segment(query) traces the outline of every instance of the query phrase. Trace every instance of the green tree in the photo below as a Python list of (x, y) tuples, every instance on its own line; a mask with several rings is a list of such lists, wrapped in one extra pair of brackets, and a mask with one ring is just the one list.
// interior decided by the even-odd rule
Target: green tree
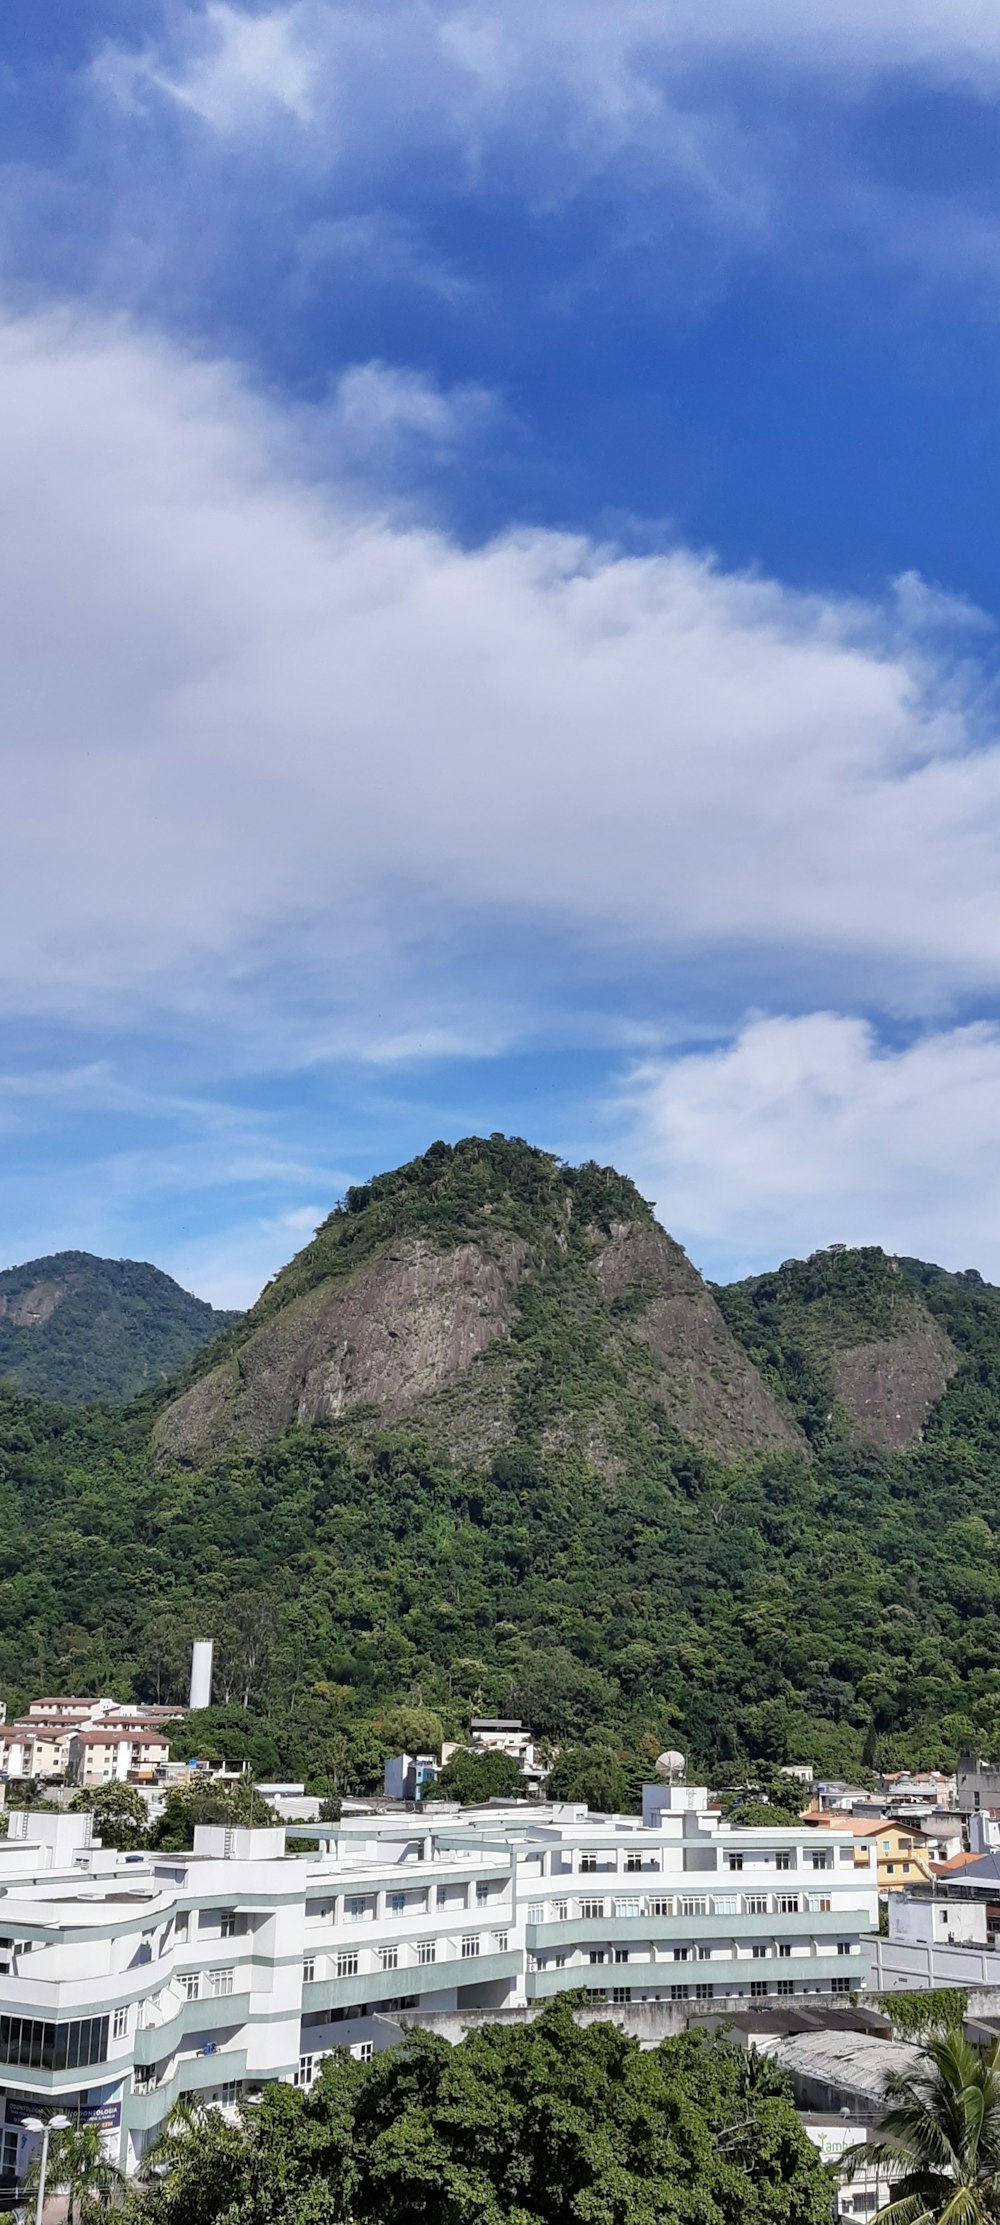
[(484, 1803), (495, 1797), (524, 1794), (524, 1780), (516, 1761), (503, 1753), (485, 1750), (459, 1749), (449, 1760), (423, 1797), (428, 1800), (457, 1800), (464, 1806)]
[(624, 1769), (616, 1753), (609, 1748), (594, 1745), (571, 1747), (561, 1753), (547, 1781), (546, 1792), (551, 1799), (586, 1802), (588, 1809), (604, 1813), (624, 1812), (629, 1804), (629, 1790)]
[(105, 1846), (122, 1851), (138, 1850), (147, 1844), (148, 1824), (148, 1810), (136, 1788), (124, 1782), (80, 1790), (71, 1803), (72, 1810), (92, 1812), (94, 1836)]
[[(106, 2156), (100, 2134), (94, 2126), (71, 2126), (50, 2135), (46, 2183), (49, 2194), (67, 2195), (67, 2225), (74, 2225), (77, 2218), (85, 2220), (100, 2211), (106, 2211), (120, 2203), (124, 2187), (123, 2174)], [(32, 2163), (27, 2176), (28, 2205), (32, 2212), (37, 2193), (40, 2156)]]
[(408, 1705), (403, 1705), (389, 1709), (380, 1719), (378, 1727), (391, 1752), (428, 1753), (440, 1754), (444, 1733), (441, 1717), (432, 1709)]
[(646, 2051), (609, 2023), (579, 2027), (565, 1998), (526, 2027), (482, 2026), (454, 2047), (436, 2035), (417, 2032), (363, 2066), (334, 2057), (309, 2096), (275, 2085), (246, 2117), (240, 2138), (215, 2127), (178, 2143), (170, 2172), (140, 2200), (140, 2214), (158, 2225), (356, 2225), (643, 2225), (829, 2225), (831, 2182), (800, 2125), (785, 2082), (770, 2066), (750, 2077), (739, 2051), (691, 2034)]
[(212, 1785), (211, 1780), (195, 1779), (192, 1783), (170, 1787), (163, 1811), (149, 1832), (149, 1847), (162, 1851), (183, 1851), (193, 1847), (195, 1827), (199, 1825), (248, 1825), (259, 1828), (278, 1823), (279, 1818), (249, 1779), (242, 1779), (234, 1786), (224, 1788)]
[(975, 2047), (957, 2030), (928, 2040), (923, 2060), (914, 2071), (893, 2074), (886, 2082), (886, 2103), (875, 2134), (852, 2157), (890, 2168), (897, 2174), (890, 2204), (879, 2212), (882, 2225), (995, 2225), (1000, 2215), (1000, 2040), (988, 2048)]

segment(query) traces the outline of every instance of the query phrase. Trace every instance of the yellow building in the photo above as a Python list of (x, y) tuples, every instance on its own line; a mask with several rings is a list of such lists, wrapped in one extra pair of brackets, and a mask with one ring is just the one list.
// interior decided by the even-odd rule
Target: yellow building
[(933, 1874), (926, 1836), (914, 1827), (886, 1818), (854, 1817), (834, 1811), (811, 1810), (804, 1814), (803, 1821), (819, 1829), (824, 1827), (852, 1833), (855, 1839), (854, 1866), (859, 1869), (875, 1869), (879, 1892), (899, 1891), (917, 1882), (930, 1880)]

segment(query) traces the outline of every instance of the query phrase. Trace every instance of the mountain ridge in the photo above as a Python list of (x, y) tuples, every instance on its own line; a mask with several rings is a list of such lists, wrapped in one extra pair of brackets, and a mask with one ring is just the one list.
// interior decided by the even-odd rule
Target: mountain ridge
[(0, 1378), (34, 1395), (73, 1405), (102, 1399), (127, 1400), (177, 1375), (204, 1344), (233, 1326), (240, 1316), (218, 1310), (187, 1292), (164, 1272), (150, 1263), (108, 1259), (78, 1250), (68, 1250), (0, 1270)]

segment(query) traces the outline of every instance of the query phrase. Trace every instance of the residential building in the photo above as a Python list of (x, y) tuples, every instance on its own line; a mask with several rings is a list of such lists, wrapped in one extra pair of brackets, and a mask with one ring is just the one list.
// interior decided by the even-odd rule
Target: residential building
[(91, 1789), (115, 1781), (151, 1781), (170, 1758), (169, 1740), (162, 1731), (145, 1725), (120, 1727), (109, 1721), (101, 1728), (75, 1729), (70, 1733), (68, 1775), (70, 1781), (84, 1789)]
[[(650, 1786), (645, 1817), (593, 1816), (570, 1804), (359, 1815), (284, 1829), (198, 1828), (193, 1854), (116, 1854), (93, 1845), (90, 1815), (12, 1812), (10, 1839), (0, 1842), (0, 2159), (10, 2173), (24, 2171), (30, 2148), (24, 2118), (53, 2105), (102, 2128), (109, 2150), (133, 2171), (182, 2094), (228, 2106), (273, 2079), (309, 2086), (325, 2056), (342, 2045), (361, 2055), (397, 2042), (406, 2017), (435, 2020), (457, 2038), (464, 2014), (506, 2010), (522, 2014), (562, 1991), (584, 1989), (597, 2013), (653, 2004), (682, 2019), (767, 2002), (844, 1997), (865, 1987), (878, 1906), (873, 1874), (859, 1872), (850, 1836), (795, 1828), (737, 1829), (710, 1810), (703, 1788)], [(296, 1835), (320, 1840), (322, 1851), (295, 1855)]]
[(1000, 1854), (995, 1853), (950, 1864), (946, 1873), (933, 1882), (889, 1903), (888, 1936), (873, 1943), (877, 1982), (883, 1990), (958, 1987), (966, 1991), (1000, 1988)]
[(874, 1866), (878, 1891), (886, 1893), (898, 1892), (922, 1879), (927, 1881), (932, 1874), (929, 1850), (922, 1833), (887, 1816), (874, 1818), (827, 1811), (807, 1810), (802, 1821), (812, 1827), (824, 1831), (831, 1828), (854, 1837), (856, 1865), (864, 1870)]
[(1000, 1809), (1000, 1766), (986, 1762), (976, 1749), (964, 1749), (958, 1755), (956, 1774), (956, 1805), (965, 1818), (982, 1809)]
[(411, 1755), (403, 1753), (387, 1760), (384, 1766), (384, 1798), (412, 1803), (420, 1800), (429, 1784), (434, 1782), (438, 1774), (438, 1763), (432, 1754)]
[[(74, 1782), (89, 1785), (119, 1776), (147, 1782), (170, 1756), (164, 1725), (179, 1718), (186, 1710), (163, 1705), (129, 1705), (108, 1697), (97, 1699), (55, 1697), (31, 1701), (26, 1716), (0, 1728), (0, 1778)], [(130, 1739), (135, 1750), (124, 1764), (118, 1748), (107, 1770), (99, 1765), (96, 1745), (85, 1765), (83, 1748), (72, 1743), (94, 1731)]]

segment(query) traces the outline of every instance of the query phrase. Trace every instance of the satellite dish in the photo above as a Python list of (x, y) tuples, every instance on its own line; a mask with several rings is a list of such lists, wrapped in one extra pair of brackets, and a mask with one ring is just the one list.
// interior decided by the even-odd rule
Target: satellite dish
[(686, 1759), (683, 1753), (674, 1749), (669, 1749), (659, 1755), (654, 1765), (657, 1775), (671, 1779), (684, 1774)]

